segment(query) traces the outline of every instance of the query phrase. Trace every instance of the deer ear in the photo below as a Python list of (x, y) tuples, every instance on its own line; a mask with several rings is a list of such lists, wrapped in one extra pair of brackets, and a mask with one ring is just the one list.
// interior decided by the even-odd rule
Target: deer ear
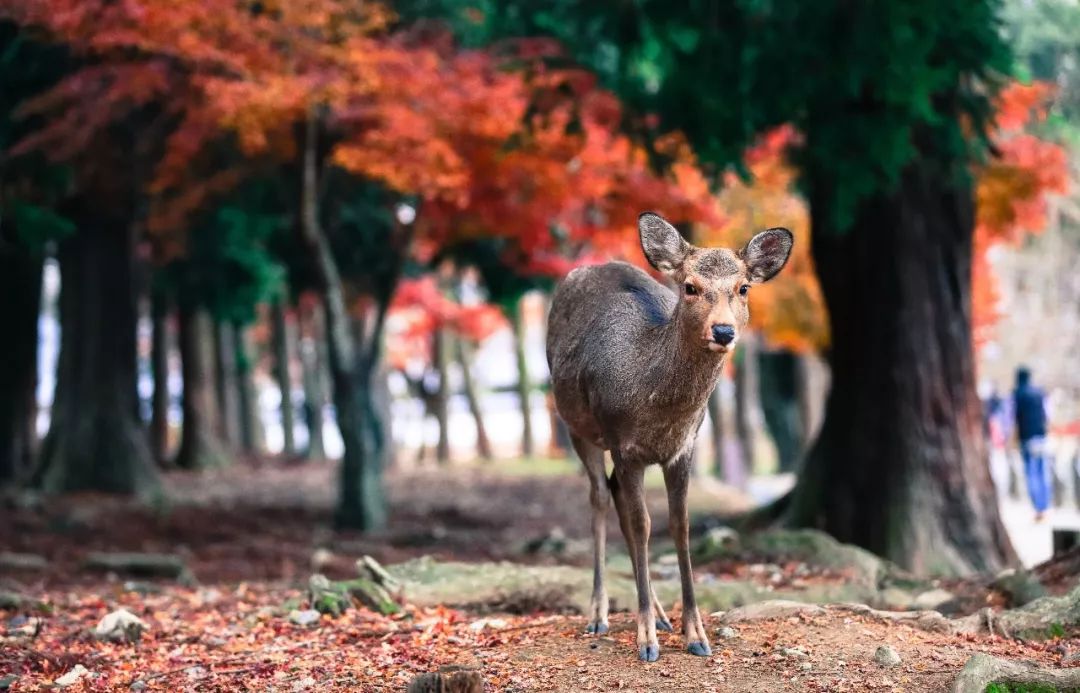
[(670, 274), (681, 267), (692, 248), (682, 237), (674, 226), (655, 213), (647, 212), (639, 215), (639, 232), (640, 240), (645, 257), (654, 268), (666, 274)]
[(767, 281), (776, 275), (785, 265), (790, 255), (794, 240), (791, 232), (783, 228), (772, 228), (755, 235), (747, 244), (740, 254), (747, 267), (748, 280), (755, 283)]

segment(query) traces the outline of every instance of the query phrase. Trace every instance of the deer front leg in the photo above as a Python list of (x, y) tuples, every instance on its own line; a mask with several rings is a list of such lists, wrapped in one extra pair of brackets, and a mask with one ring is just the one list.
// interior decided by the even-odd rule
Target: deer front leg
[(610, 503), (610, 494), (605, 475), (604, 460), (604, 450), (576, 436), (572, 436), (572, 443), (583, 463), (590, 481), (590, 501), (592, 509), (592, 530), (594, 542), (594, 579), (586, 632), (600, 635), (608, 632), (608, 598), (604, 582), (606, 531), (606, 518)]
[(637, 639), (640, 660), (649, 662), (656, 661), (659, 656), (659, 646), (656, 634), (656, 621), (653, 604), (654, 600), (649, 573), (648, 542), (651, 524), (645, 501), (643, 473), (645, 469), (638, 465), (628, 466), (617, 458), (613, 475), (612, 491), (614, 495), (622, 529), (625, 537), (633, 566), (638, 600)]
[(668, 498), (670, 531), (676, 548), (680, 572), (683, 606), (683, 632), (689, 653), (700, 656), (708, 656), (712, 653), (696, 602), (689, 548), (689, 526), (687, 500), (692, 454), (687, 454), (675, 460), (663, 469)]

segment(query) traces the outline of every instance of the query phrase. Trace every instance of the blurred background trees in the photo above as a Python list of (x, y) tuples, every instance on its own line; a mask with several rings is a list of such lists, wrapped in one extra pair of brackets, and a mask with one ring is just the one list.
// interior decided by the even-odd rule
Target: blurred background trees
[[(796, 234), (795, 255), (779, 280), (754, 292), (752, 330), (713, 396), (698, 465), (737, 487), (768, 469), (797, 474), (798, 482), (768, 513), (793, 525), (819, 527), (914, 569), (995, 569), (1011, 558), (986, 463), (976, 374), (1003, 373), (1001, 325), (1015, 318), (1021, 251), (1031, 231), (1077, 223), (1067, 151), (1076, 141), (1078, 12), (1065, 0), (1018, 2), (755, 3), (635, 2), (613, 7), (558, 1), (410, 0), (381, 4), (328, 0), (196, 3), (0, 0), (0, 269), (7, 333), (0, 345), (0, 481), (32, 483), (50, 491), (91, 490), (155, 495), (161, 466), (196, 471), (277, 452), (288, 462), (341, 457), (337, 523), (370, 530), (387, 521), (382, 473), (404, 456), (394, 446), (408, 439), (412, 458), (542, 456), (542, 440), (559, 450), (558, 422), (542, 413), (546, 374), (542, 354), (545, 294), (574, 265), (617, 259), (643, 264), (633, 221), (646, 208), (664, 213), (697, 244), (737, 246), (766, 226), (787, 226)], [(43, 275), (59, 269), (61, 333), (54, 394), (39, 427), (37, 366)]]

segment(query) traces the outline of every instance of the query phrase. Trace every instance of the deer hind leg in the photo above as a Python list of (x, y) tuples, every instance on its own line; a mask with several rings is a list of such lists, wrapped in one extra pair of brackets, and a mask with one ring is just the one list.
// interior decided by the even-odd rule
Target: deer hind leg
[(639, 466), (628, 467), (616, 457), (615, 469), (611, 478), (611, 489), (633, 567), (638, 600), (637, 639), (640, 660), (649, 662), (656, 661), (659, 656), (659, 647), (656, 635), (657, 617), (653, 607), (658, 604), (650, 582), (648, 554), (648, 540), (651, 527), (651, 522), (645, 502), (643, 468)]
[(670, 529), (677, 553), (681, 580), (683, 607), (682, 619), (683, 623), (683, 632), (688, 651), (692, 654), (700, 656), (709, 656), (711, 652), (708, 638), (696, 602), (689, 548), (689, 529), (687, 499), (691, 461), (691, 455), (686, 455), (663, 467), (664, 475), (668, 498)]
[(592, 509), (592, 529), (594, 544), (594, 578), (586, 631), (590, 633), (603, 634), (608, 631), (608, 615), (609, 603), (604, 580), (606, 541), (606, 517), (612, 501), (605, 477), (604, 450), (576, 436), (572, 436), (572, 443), (583, 463), (590, 482), (590, 501)]

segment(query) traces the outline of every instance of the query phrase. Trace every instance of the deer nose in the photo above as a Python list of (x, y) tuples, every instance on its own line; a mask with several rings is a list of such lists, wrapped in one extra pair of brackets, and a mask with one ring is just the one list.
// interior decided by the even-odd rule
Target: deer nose
[(712, 326), (712, 332), (713, 340), (720, 345), (727, 346), (735, 339), (735, 329), (733, 325), (727, 324), (718, 324)]

